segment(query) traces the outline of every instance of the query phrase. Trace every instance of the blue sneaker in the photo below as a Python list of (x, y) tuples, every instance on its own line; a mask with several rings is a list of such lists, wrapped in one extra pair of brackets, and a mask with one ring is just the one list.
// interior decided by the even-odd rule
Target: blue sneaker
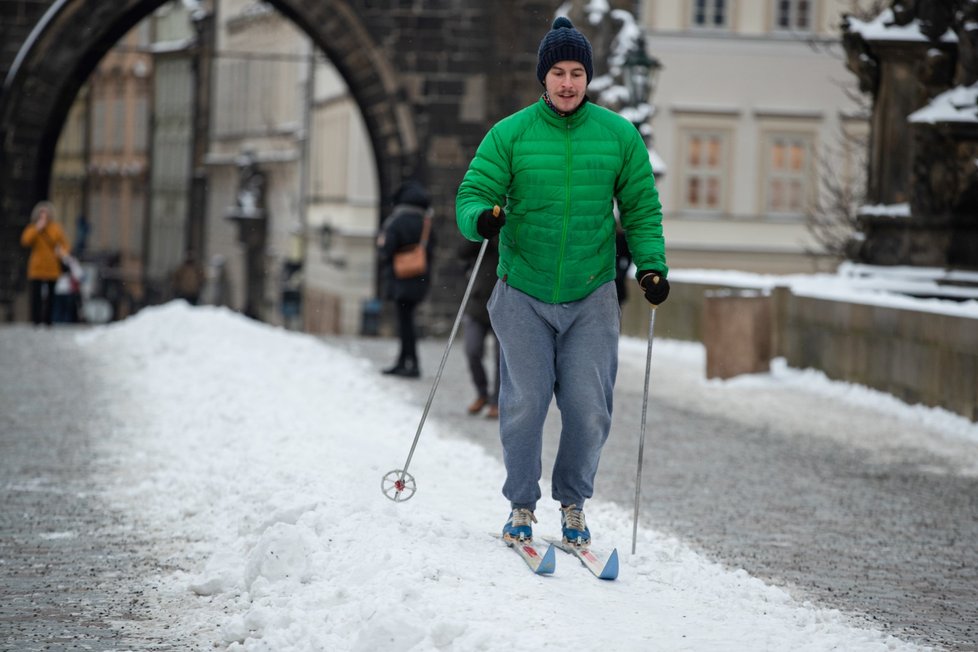
[(586, 524), (585, 517), (583, 511), (572, 504), (568, 506), (563, 506), (560, 508), (561, 514), (561, 521), (563, 540), (566, 543), (580, 547), (585, 547), (590, 544), (591, 538), (589, 530)]
[(531, 523), (536, 522), (536, 518), (531, 510), (524, 508), (512, 509), (509, 519), (503, 527), (502, 534), (504, 541), (509, 542), (528, 542), (532, 540), (532, 528)]

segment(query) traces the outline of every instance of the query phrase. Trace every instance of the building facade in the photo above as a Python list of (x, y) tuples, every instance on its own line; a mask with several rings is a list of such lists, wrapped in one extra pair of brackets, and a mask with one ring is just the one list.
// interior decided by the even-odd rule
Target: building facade
[(106, 291), (110, 296), (114, 317), (123, 317), (139, 307), (145, 299), (144, 272), (144, 244), (150, 176), (150, 106), (153, 95), (153, 60), (149, 53), (152, 24), (145, 20), (125, 35), (106, 55), (75, 98), (60, 134), (52, 167), (50, 196), (75, 252), (99, 271), (100, 292)]
[[(857, 155), (867, 130), (863, 110), (848, 91), (854, 84), (844, 65), (838, 27), (842, 13), (852, 3), (841, 0), (641, 0), (636, 16), (648, 35), (648, 51), (663, 63), (651, 120), (654, 148), (666, 168), (660, 183), (670, 264), (673, 268), (723, 268), (775, 274), (832, 269), (838, 259), (823, 254), (806, 225), (807, 216), (826, 201), (826, 169), (857, 189), (864, 169)], [(375, 237), (381, 205), (376, 159), (360, 108), (337, 71), (302, 30), (268, 4), (254, 0), (220, 0), (214, 3), (214, 56), (210, 71), (209, 125), (205, 150), (206, 206), (200, 260), (223, 261), (228, 282), (223, 302), (240, 311), (248, 305), (246, 274), (250, 259), (237, 221), (229, 218), (240, 190), (242, 157), (251, 156), (264, 176), (265, 217), (259, 316), (266, 321), (286, 324), (285, 292), (300, 293), (300, 325), (307, 331), (353, 333), (360, 330), (364, 303), (376, 295)], [(188, 204), (189, 81), (191, 61), (181, 43), (192, 34), (177, 2), (157, 10), (155, 29), (133, 29), (119, 52), (106, 58), (93, 81), (89, 102), (89, 211), (96, 246), (145, 252), (149, 275), (162, 278), (185, 254)], [(146, 202), (145, 128), (129, 117), (128, 85), (155, 88), (143, 102), (152, 106), (151, 200)], [(71, 195), (69, 155), (60, 156), (65, 198)], [(145, 74), (138, 53), (158, 31)], [(443, 100), (468, 107), (472, 92)], [(435, 126), (429, 146), (438, 152), (442, 143)], [(432, 160), (464, 165), (457, 157), (438, 155)], [(450, 230), (454, 216), (445, 214), (442, 224)], [(526, 67), (527, 87), (532, 86), (532, 69)], [(107, 89), (115, 89), (120, 99), (111, 99)]]
[(845, 69), (839, 29), (842, 14), (854, 4), (840, 0), (644, 0), (640, 19), (648, 33), (649, 50), (664, 66), (653, 99), (656, 109), (652, 122), (655, 148), (668, 169), (661, 183), (670, 266), (692, 268), (725, 268), (765, 273), (795, 273), (833, 270), (839, 258), (826, 254), (805, 225), (809, 215), (832, 203), (830, 185), (843, 184), (858, 196), (865, 175), (859, 153), (867, 131), (865, 108), (853, 99), (856, 84)]
[(374, 293), (373, 243), (377, 224), (378, 190), (372, 152), (360, 112), (336, 70), (293, 23), (266, 4), (249, 0), (222, 0), (217, 4), (210, 147), (207, 155), (209, 187), (207, 254), (225, 259), (232, 290), (231, 306), (241, 309), (246, 304), (243, 254), (238, 227), (226, 217), (238, 190), (240, 156), (250, 151), (265, 177), (266, 243), (262, 264), (264, 281), (261, 318), (273, 324), (292, 320), (287, 295), (299, 291), (301, 326), (310, 332), (356, 332), (362, 301)]
[(62, 225), (73, 249), (77, 249), (79, 237), (79, 218), (86, 214), (89, 154), (88, 140), (90, 132), (89, 125), (88, 86), (81, 91), (72, 105), (58, 141), (52, 173), (50, 199), (55, 207), (59, 221)]
[(153, 60), (148, 51), (151, 38), (151, 22), (145, 20), (127, 33), (103, 59), (89, 80), (88, 191), (86, 212), (90, 225), (87, 249), (104, 257), (103, 275), (116, 282), (122, 295), (113, 298), (117, 317), (127, 314), (144, 299), (142, 286), (144, 233), (148, 201), (150, 111), (153, 68)]

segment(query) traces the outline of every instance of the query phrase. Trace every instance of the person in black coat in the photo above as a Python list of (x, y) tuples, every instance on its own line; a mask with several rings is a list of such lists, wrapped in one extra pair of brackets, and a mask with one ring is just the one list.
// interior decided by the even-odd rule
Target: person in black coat
[(384, 298), (394, 302), (396, 307), (400, 349), (395, 365), (383, 370), (384, 374), (413, 378), (420, 377), (416, 340), (415, 314), (417, 306), (427, 295), (430, 283), (432, 257), (434, 249), (434, 230), (429, 227), (429, 236), (426, 245), (428, 268), (422, 275), (411, 278), (398, 278), (394, 275), (393, 264), (394, 254), (421, 241), (425, 223), (432, 219), (430, 214), (431, 198), (425, 188), (417, 181), (409, 180), (400, 186), (393, 197), (394, 208), (382, 225), (377, 243)]
[(615, 282), (619, 305), (623, 305), (627, 298), (627, 290), (626, 281), (632, 262), (632, 258), (627, 243), (624, 230), (618, 224), (616, 235), (616, 277)]
[[(487, 408), (487, 418), (498, 418), (499, 368), (498, 342), (491, 325), (487, 307), (487, 303), (497, 281), (497, 268), (499, 260), (498, 245), (498, 238), (493, 238), (488, 241), (482, 262), (472, 287), (471, 293), (463, 315), (465, 353), (471, 377), (477, 393), (476, 399), (467, 408), (468, 412), (474, 415), (480, 413), (483, 408)], [(468, 273), (471, 274), (481, 246), (478, 242), (465, 240), (459, 247), (458, 256), (469, 266)], [(487, 341), (492, 342), (491, 353), (493, 360), (493, 381), (491, 387), (483, 360), (487, 347)]]

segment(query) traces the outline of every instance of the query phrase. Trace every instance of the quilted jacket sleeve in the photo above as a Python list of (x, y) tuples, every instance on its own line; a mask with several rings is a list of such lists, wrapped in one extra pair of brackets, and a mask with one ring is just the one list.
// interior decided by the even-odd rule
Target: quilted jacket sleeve
[(662, 225), (662, 207), (652, 172), (648, 151), (637, 130), (631, 130), (635, 133), (627, 142), (622, 172), (616, 192), (618, 199), (622, 226), (637, 270), (656, 270), (668, 276)]
[(496, 205), (505, 206), (506, 195), (512, 179), (511, 148), (502, 135), (501, 123), (487, 133), (480, 145), (464, 177), (457, 194), (456, 207), (456, 219), (460, 231), (465, 238), (475, 241), (483, 240), (476, 230), (477, 217), (484, 211)]

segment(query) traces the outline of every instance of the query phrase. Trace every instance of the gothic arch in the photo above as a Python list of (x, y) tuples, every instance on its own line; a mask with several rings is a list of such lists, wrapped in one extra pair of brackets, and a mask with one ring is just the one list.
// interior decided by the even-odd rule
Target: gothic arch
[(299, 26), (327, 56), (343, 77), (364, 117), (372, 143), (380, 187), (380, 197), (388, 197), (403, 176), (411, 174), (418, 163), (418, 137), (412, 115), (411, 107), (397, 81), (398, 76), (387, 56), (349, 4), (345, 2), (323, 2), (319, 0), (267, 0), (273, 6)]
[[(108, 50), (134, 26), (168, 0), (54, 0), (25, 39), (4, 80), (0, 103), (0, 228), (5, 251), (0, 251), (0, 295), (8, 295), (23, 266), (16, 249), (20, 228), (33, 203), (47, 195), (57, 140), (75, 96)], [(270, 0), (270, 4), (298, 25), (325, 52), (344, 78), (363, 115), (371, 139), (382, 197), (390, 196), (390, 190), (419, 165), (418, 138), (409, 103), (398, 85), (395, 70), (353, 7), (346, 1), (300, 0)]]

